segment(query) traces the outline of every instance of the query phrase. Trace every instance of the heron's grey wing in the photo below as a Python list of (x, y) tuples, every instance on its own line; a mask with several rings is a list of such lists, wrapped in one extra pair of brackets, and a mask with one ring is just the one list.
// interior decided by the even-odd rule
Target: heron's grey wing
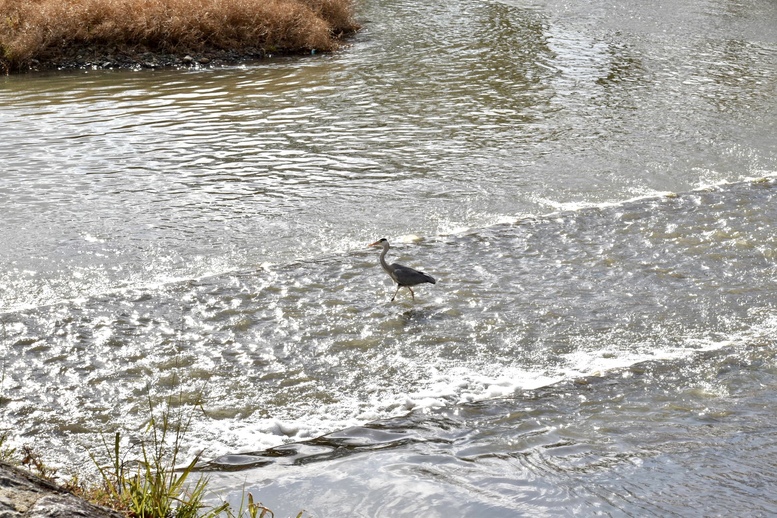
[(435, 284), (436, 280), (423, 272), (395, 263), (390, 266), (392, 266), (394, 277), (399, 285), (412, 286), (426, 282)]

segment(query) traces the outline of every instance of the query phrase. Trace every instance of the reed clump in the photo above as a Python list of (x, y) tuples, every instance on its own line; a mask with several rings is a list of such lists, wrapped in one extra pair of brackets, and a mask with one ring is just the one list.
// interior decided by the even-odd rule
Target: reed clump
[(257, 49), (265, 52), (330, 51), (338, 47), (342, 37), (359, 29), (353, 13), (353, 0), (0, 0), (0, 65), (6, 72), (22, 70), (35, 60), (44, 63), (76, 49), (98, 49), (102, 52), (127, 52), (137, 48), (147, 52), (180, 54), (213, 51), (249, 52), (255, 55)]

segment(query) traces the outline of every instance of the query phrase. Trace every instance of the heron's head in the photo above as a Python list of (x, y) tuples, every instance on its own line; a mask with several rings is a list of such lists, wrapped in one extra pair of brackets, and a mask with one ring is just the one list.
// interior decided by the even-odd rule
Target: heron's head
[(372, 247), (384, 246), (387, 247), (389, 243), (388, 243), (387, 239), (383, 238), (367, 246)]

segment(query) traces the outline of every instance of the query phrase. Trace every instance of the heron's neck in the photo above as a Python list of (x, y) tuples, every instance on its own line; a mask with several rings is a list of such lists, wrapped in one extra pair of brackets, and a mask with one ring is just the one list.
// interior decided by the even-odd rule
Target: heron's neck
[(392, 271), (391, 270), (385, 258), (386, 255), (389, 249), (389, 245), (384, 245), (383, 249), (380, 255), (380, 263), (384, 270), (390, 273)]

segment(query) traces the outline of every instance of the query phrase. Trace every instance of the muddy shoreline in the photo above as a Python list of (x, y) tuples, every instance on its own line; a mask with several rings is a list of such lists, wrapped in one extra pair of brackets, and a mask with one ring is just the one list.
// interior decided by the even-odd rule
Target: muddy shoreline
[(282, 50), (270, 52), (264, 49), (251, 47), (234, 50), (211, 49), (192, 52), (181, 52), (173, 53), (154, 51), (143, 47), (129, 48), (114, 48), (91, 46), (51, 51), (38, 58), (30, 60), (28, 66), (15, 73), (51, 71), (112, 69), (123, 70), (178, 68), (184, 69), (209, 67), (230, 66), (281, 56), (300, 56), (314, 54), (316, 51), (286, 51)]

